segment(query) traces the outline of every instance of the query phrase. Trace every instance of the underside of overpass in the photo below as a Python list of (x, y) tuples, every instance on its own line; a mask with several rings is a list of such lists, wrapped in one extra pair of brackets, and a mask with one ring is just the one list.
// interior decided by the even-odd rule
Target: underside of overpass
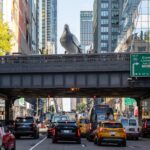
[(46, 89), (10, 89), (6, 88), (8, 89), (1, 89), (1, 94), (6, 96), (7, 97), (18, 97), (35, 98), (40, 97), (45, 98), (43, 97), (47, 98), (48, 96), (53, 97), (75, 97), (79, 98), (84, 97), (94, 97), (92, 96), (101, 97), (125, 97), (142, 98), (150, 97), (150, 88), (122, 88), (124, 89), (118, 88), (79, 88), (62, 88)]

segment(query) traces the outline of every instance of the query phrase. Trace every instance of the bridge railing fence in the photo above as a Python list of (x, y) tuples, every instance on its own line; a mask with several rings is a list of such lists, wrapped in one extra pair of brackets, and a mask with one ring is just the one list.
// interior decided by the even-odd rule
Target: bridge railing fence
[(129, 61), (130, 59), (130, 54), (128, 53), (107, 53), (103, 54), (90, 54), (82, 55), (84, 54), (67, 55), (39, 55), (21, 56), (1, 56), (0, 59), (0, 64), (34, 64), (41, 64), (58, 63), (70, 63), (87, 62), (92, 63), (92, 62), (109, 61)]

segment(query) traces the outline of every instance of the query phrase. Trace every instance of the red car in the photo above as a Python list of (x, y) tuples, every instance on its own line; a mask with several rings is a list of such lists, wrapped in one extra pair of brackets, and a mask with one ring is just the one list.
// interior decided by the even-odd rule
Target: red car
[(9, 150), (7, 149), (12, 150), (16, 150), (16, 141), (15, 137), (7, 127), (0, 125), (0, 147), (5, 150)]

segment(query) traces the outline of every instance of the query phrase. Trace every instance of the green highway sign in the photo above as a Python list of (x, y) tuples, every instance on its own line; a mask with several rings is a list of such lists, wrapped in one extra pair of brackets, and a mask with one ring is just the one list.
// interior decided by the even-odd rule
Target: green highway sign
[(150, 53), (142, 53), (140, 54), (131, 54), (130, 57), (130, 76), (133, 77), (150, 77)]
[(135, 99), (129, 98), (125, 98), (125, 105), (129, 105), (133, 106), (134, 102), (135, 104)]

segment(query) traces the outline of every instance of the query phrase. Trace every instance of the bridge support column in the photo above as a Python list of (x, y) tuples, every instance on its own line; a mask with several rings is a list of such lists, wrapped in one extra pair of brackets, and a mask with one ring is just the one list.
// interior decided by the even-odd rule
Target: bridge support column
[(5, 120), (6, 122), (10, 120), (13, 120), (13, 106), (14, 100), (10, 98), (10, 99), (5, 100)]
[(141, 99), (136, 99), (138, 110), (138, 117), (139, 125), (142, 125), (142, 106)]

